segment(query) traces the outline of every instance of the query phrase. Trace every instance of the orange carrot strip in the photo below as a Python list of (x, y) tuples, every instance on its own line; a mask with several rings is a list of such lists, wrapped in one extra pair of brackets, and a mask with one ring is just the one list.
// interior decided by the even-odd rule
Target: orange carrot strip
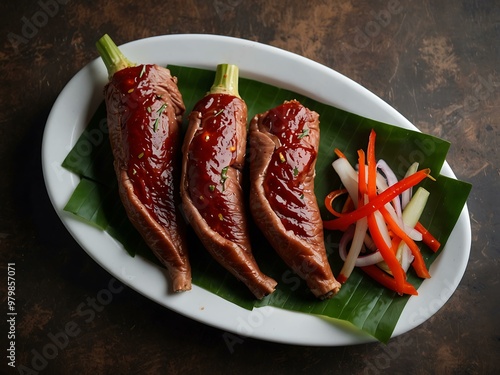
[(345, 155), (337, 148), (336, 149), (335, 147), (334, 152), (339, 158), (343, 158), (347, 159)]
[(368, 223), (368, 227), (372, 238), (374, 242), (381, 254), (384, 260), (387, 264), (395, 280), (396, 284), (395, 288), (398, 293), (403, 293), (403, 286), (406, 279), (406, 274), (398, 260), (393, 249), (387, 245), (381, 233), (377, 223), (373, 214), (372, 214), (367, 217)]
[(367, 192), (370, 199), (374, 198), (377, 194), (376, 187), (376, 181), (377, 171), (375, 153), (375, 144), (376, 134), (373, 129), (370, 133), (368, 145), (367, 150), (367, 164), (368, 168), (367, 175)]
[(381, 208), (380, 210), (386, 222), (395, 235), (402, 239), (406, 243), (410, 249), (414, 257), (414, 261), (412, 262), (412, 266), (415, 270), (418, 276), (422, 278), (430, 278), (430, 275), (425, 264), (423, 257), (416, 243), (404, 232), (385, 208)]

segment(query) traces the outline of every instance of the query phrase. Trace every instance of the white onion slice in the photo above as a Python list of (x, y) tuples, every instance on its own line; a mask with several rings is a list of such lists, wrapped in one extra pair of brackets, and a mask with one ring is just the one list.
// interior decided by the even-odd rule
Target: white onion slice
[[(378, 250), (368, 255), (358, 255), (355, 262), (355, 267), (362, 267), (376, 264), (382, 262), (383, 258), (380, 252)], [(348, 257), (347, 246), (352, 239), (353, 239), (355, 230), (352, 225), (343, 235), (340, 241), (339, 246), (339, 254), (344, 263)], [(367, 248), (371, 246), (370, 244), (367, 244)]]

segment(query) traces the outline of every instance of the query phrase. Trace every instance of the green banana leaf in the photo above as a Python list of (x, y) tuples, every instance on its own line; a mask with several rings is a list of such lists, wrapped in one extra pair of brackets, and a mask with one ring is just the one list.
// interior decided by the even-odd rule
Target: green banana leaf
[[(439, 174), (450, 145), (445, 141), (428, 135), (378, 122), (323, 104), (302, 95), (257, 81), (241, 78), (239, 85), (241, 95), (248, 105), (249, 119), (257, 113), (263, 112), (287, 100), (296, 99), (320, 114), (321, 128), (321, 140), (316, 170), (315, 190), (324, 220), (330, 218), (323, 204), (324, 197), (331, 191), (340, 187), (340, 181), (330, 165), (335, 158), (333, 150), (339, 148), (352, 163), (356, 162), (357, 149), (366, 149), (370, 129), (375, 129), (377, 136), (376, 150), (377, 158), (385, 160), (401, 178), (411, 163), (417, 160), (421, 168), (430, 168), (435, 181), (428, 179), (421, 184), (431, 192), (429, 202), (421, 220), (441, 243), (443, 248), (467, 200), (472, 185)], [(195, 236), (188, 236), (193, 273), (193, 283), (247, 309), (267, 305), (299, 312), (314, 314), (332, 320), (332, 324), (349, 324), (368, 333), (382, 342), (388, 342), (409, 296), (401, 297), (377, 284), (359, 270), (355, 270), (336, 297), (330, 300), (320, 301), (314, 298), (304, 283), (284, 265), (255, 226), (251, 224), (250, 228), (254, 254), (263, 271), (279, 281), (276, 292), (260, 301), (254, 300), (248, 290), (209, 256)], [(112, 164), (113, 160), (107, 136), (106, 109), (103, 102), (97, 110), (83, 133), (64, 161), (62, 165), (82, 178), (64, 209), (78, 216), (117, 239), (132, 256), (139, 254), (160, 265), (127, 219), (117, 193), (117, 184)], [(188, 113), (194, 105), (209, 90), (214, 78), (214, 71), (169, 65), (172, 74), (178, 78), (178, 85), (184, 99)], [(327, 232), (324, 237), (333, 273), (338, 274), (342, 265), (338, 252), (339, 232)], [(422, 250), (427, 266), (431, 264), (441, 251), (434, 253), (422, 245)], [(410, 270), (408, 279), (417, 287), (423, 282)]]

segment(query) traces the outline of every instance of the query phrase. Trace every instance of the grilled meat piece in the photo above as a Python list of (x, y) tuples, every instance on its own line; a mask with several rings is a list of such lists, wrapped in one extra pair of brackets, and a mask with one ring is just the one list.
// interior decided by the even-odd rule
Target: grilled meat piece
[(338, 292), (340, 285), (333, 276), (327, 257), (325, 248), (322, 221), (314, 192), (315, 167), (319, 145), (319, 115), (301, 105), (298, 101), (292, 100), (253, 118), (249, 129), (251, 162), (250, 167), (251, 190), (250, 195), (250, 209), (256, 223), (278, 254), (293, 271), (303, 278), (314, 295), (322, 299), (329, 298)]
[(172, 77), (168, 69), (155, 65), (135, 65), (124, 58), (109, 37), (104, 37), (98, 43), (98, 48), (108, 69), (110, 79), (104, 90), (110, 141), (114, 159), (114, 166), (118, 181), (119, 194), (129, 219), (142, 236), (155, 255), (165, 266), (171, 279), (173, 291), (183, 291), (191, 289), (191, 269), (188, 257), (185, 236), (185, 224), (180, 211), (180, 197), (178, 188), (180, 173), (180, 160), (179, 156), (181, 119), (185, 109), (182, 97), (177, 87), (176, 78)]
[(273, 292), (276, 282), (261, 272), (252, 253), (247, 225), (247, 220), (244, 195), (241, 184), (241, 176), (246, 150), (246, 134), (247, 108), (245, 102), (239, 97), (237, 88), (238, 70), (236, 66), (223, 64), (218, 66), (214, 85), (209, 93), (197, 103), (189, 117), (189, 126), (184, 140), (181, 187), (181, 193), (185, 214), (194, 230), (210, 254), (215, 259), (238, 279), (245, 283), (252, 293), (259, 299)]

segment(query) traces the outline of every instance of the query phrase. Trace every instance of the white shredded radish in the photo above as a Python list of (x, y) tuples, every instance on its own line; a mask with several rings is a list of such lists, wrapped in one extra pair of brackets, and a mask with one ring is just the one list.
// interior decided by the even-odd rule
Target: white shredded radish
[(343, 158), (337, 158), (332, 164), (332, 166), (337, 173), (340, 178), (342, 183), (347, 190), (356, 208), (358, 205), (358, 175), (357, 171), (353, 168), (347, 159)]
[(398, 251), (397, 255), (401, 265), (404, 271), (407, 272), (410, 266), (414, 259), (414, 257), (409, 247), (402, 241), (398, 249)]
[[(410, 200), (412, 196), (412, 188), (410, 188), (402, 193), (401, 196), (402, 209), (404, 209)], [(418, 171), (419, 164), (418, 162), (414, 162), (408, 169), (405, 175), (405, 177), (407, 177), (413, 174)]]
[[(350, 276), (355, 266), (363, 245), (367, 229), (367, 222), (366, 217), (356, 222), (354, 230), (351, 230), (350, 236), (352, 239), (351, 245), (348, 252), (341, 270), (340, 275), (346, 279)], [(347, 247), (344, 243), (344, 249)]]
[[(374, 252), (367, 255), (360, 255), (359, 253), (355, 259), (354, 266), (358, 267), (362, 267), (372, 265), (379, 263), (383, 261), (383, 257), (379, 251)], [(350, 241), (353, 240), (355, 233), (355, 229), (352, 225), (342, 236), (339, 245), (339, 254), (342, 260), (346, 262), (349, 256), (351, 250), (347, 251), (347, 247)], [(344, 271), (345, 263), (342, 269), (341, 274), (348, 278), (350, 273), (345, 272), (349, 269), (347, 267)], [(365, 238), (363, 239), (366, 245), (366, 239), (371, 242), (371, 239), (367, 236), (365, 231)], [(367, 247), (372, 247), (370, 242)], [(366, 222), (366, 218), (364, 221)]]
[(412, 228), (406, 225), (404, 225), (404, 229), (407, 234), (412, 240), (417, 241), (421, 241), (423, 240), (423, 236), (421, 232), (418, 231), (414, 228)]

